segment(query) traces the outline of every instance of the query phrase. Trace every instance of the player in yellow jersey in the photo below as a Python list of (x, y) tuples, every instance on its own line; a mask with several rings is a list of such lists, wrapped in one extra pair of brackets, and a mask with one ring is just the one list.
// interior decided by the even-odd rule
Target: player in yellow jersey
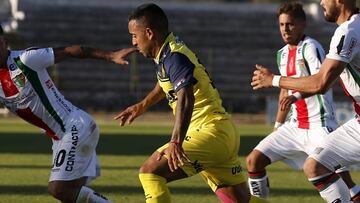
[(163, 10), (155, 4), (143, 4), (134, 10), (129, 17), (128, 29), (132, 37), (132, 43), (145, 57), (154, 59), (156, 67), (157, 82), (154, 89), (140, 102), (127, 108), (116, 116), (122, 127), (126, 122), (130, 124), (136, 118), (143, 113), (152, 105), (157, 103), (166, 97), (175, 116), (175, 121), (170, 141), (153, 153), (141, 167), (139, 177), (145, 193), (147, 203), (160, 202), (171, 202), (170, 193), (165, 183), (189, 177), (199, 173), (206, 181), (219, 198), (225, 203), (245, 202), (265, 202), (264, 200), (251, 196), (246, 184), (246, 180), (243, 175), (238, 155), (240, 140), (239, 134), (231, 121), (229, 116), (222, 106), (222, 102), (217, 91), (203, 66), (192, 51), (172, 33), (168, 31), (168, 20)]

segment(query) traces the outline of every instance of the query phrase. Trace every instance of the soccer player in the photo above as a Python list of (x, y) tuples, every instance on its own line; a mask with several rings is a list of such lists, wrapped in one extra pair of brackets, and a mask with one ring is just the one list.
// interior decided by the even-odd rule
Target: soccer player
[(137, 49), (131, 48), (120, 50), (116, 52), (104, 51), (92, 48), (82, 47), (77, 45), (59, 48), (31, 48), (19, 51), (11, 51), (7, 49), (7, 44), (1, 28), (0, 30), (0, 102), (16, 115), (28, 122), (42, 129), (53, 140), (53, 163), (48, 186), (49, 193), (57, 199), (65, 203), (106, 203), (111, 202), (85, 185), (100, 175), (100, 169), (95, 151), (99, 137), (99, 131), (92, 117), (69, 102), (64, 97), (58, 90), (45, 69), (69, 57), (82, 58), (95, 58), (114, 61), (119, 64), (125, 64), (129, 63), (123, 58)]
[[(318, 73), (310, 76), (297, 78), (280, 76), (272, 74), (269, 70), (257, 64), (252, 81), (253, 90), (272, 86), (295, 90), (302, 93), (313, 94), (323, 94), (332, 86), (336, 79), (340, 76), (341, 82), (346, 94), (350, 97), (353, 103), (357, 116), (345, 123), (330, 134), (328, 138), (323, 140), (319, 147), (316, 148), (306, 161), (304, 165), (304, 172), (319, 191), (322, 197), (328, 202), (350, 202), (350, 196), (345, 183), (334, 171), (340, 167), (360, 162), (360, 121), (358, 117), (360, 114), (360, 82), (359, 78), (360, 72), (360, 18), (359, 11), (356, 7), (356, 0), (344, 0), (340, 1), (332, 0), (322, 0), (320, 4), (324, 10), (325, 19), (330, 22), (335, 22), (338, 26), (331, 40), (329, 52)], [(359, 201), (357, 199), (352, 201)]]
[[(247, 158), (247, 167), (249, 175), (248, 181), (251, 194), (266, 198), (269, 192), (269, 184), (266, 172), (265, 167), (277, 161), (283, 161), (296, 169), (302, 169), (305, 160), (321, 141), (327, 137), (328, 133), (337, 128), (337, 124), (335, 120), (334, 110), (332, 96), (332, 91), (330, 88), (325, 94), (318, 94), (307, 97), (305, 93), (301, 93), (281, 88), (279, 96), (279, 104), (274, 131), (259, 143)], [(301, 4), (295, 1), (283, 3), (280, 7), (277, 14), (281, 36), (286, 45), (277, 52), (277, 62), (281, 76), (301, 77), (316, 74), (319, 70), (325, 54), (323, 49), (317, 41), (304, 34), (306, 23), (306, 16)], [(343, 168), (336, 171), (342, 176), (347, 185), (350, 189), (351, 196), (355, 199), (360, 195), (360, 187), (355, 185), (350, 176), (348, 171)], [(287, 114), (291, 111), (288, 122), (284, 124)], [(301, 96), (307, 98), (301, 100)], [(287, 108), (291, 104), (291, 109)]]
[(163, 10), (155, 4), (143, 4), (136, 8), (129, 16), (128, 28), (131, 35), (133, 44), (145, 57), (154, 59), (157, 82), (153, 90), (140, 102), (127, 108), (116, 116), (122, 126), (126, 123), (131, 123), (134, 119), (142, 114), (150, 107), (166, 97), (173, 111), (175, 118), (173, 130), (170, 141), (154, 152), (145, 162), (140, 169), (139, 177), (145, 193), (147, 203), (159, 202), (164, 203), (171, 201), (169, 190), (166, 183), (198, 174), (202, 176), (219, 198), (225, 203), (246, 202), (266, 202), (254, 196), (251, 196), (244, 178), (238, 155), (240, 140), (239, 134), (228, 114), (222, 106), (218, 92), (202, 64), (192, 51), (177, 37), (168, 30), (168, 19)]

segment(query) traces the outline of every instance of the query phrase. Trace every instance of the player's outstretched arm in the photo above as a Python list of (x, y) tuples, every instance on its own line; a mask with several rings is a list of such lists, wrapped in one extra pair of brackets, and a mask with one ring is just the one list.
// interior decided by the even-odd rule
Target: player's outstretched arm
[(175, 119), (175, 123), (173, 129), (172, 136), (168, 147), (163, 151), (159, 154), (158, 160), (160, 160), (165, 153), (167, 155), (169, 168), (172, 172), (178, 168), (178, 164), (182, 165), (186, 162), (190, 162), (189, 158), (185, 153), (182, 147), (182, 144), (185, 138), (191, 119), (193, 111), (194, 105), (195, 100), (193, 90), (193, 85), (188, 86), (184, 87), (177, 91), (177, 101)]
[(93, 58), (112, 61), (115, 63), (122, 64), (120, 65), (128, 64), (128, 61), (125, 60), (125, 57), (129, 55), (131, 53), (137, 51), (137, 49), (132, 47), (133, 48), (127, 48), (115, 51), (107, 51), (95, 48), (88, 47), (84, 47), (79, 45), (72, 45), (74, 46), (62, 47), (54, 48), (55, 63), (61, 62), (63, 60), (70, 57), (77, 58)]
[(111, 60), (115, 63), (122, 65), (126, 65), (130, 63), (125, 59), (129, 54), (130, 54), (134, 52), (138, 51), (137, 48), (133, 47), (129, 48), (126, 48), (118, 50), (113, 52), (111, 56)]
[(127, 108), (116, 116), (114, 118), (115, 120), (119, 120), (121, 126), (125, 126), (125, 123), (131, 124), (135, 118), (136, 118), (142, 114), (151, 106), (157, 103), (164, 98), (165, 98), (165, 95), (161, 88), (159, 84), (157, 83), (155, 87), (142, 101)]
[(287, 88), (295, 90), (302, 92), (302, 94), (306, 93), (305, 97), (306, 96), (317, 94), (325, 94), (332, 86), (336, 80), (340, 75), (346, 67), (347, 63), (340, 61), (335, 60), (326, 58), (321, 66), (320, 71), (316, 74), (310, 76), (297, 78), (287, 77), (281, 77), (279, 82), (279, 86), (283, 88)]
[(317, 94), (322, 94), (326, 93), (329, 88), (333, 85), (336, 80), (345, 68), (347, 64), (344, 62), (326, 58), (321, 67), (318, 73), (310, 76), (297, 78), (280, 76), (275, 76), (271, 71), (264, 67), (256, 64), (256, 69), (253, 76), (251, 84), (254, 90), (263, 88), (274, 87), (272, 86), (279, 87), (286, 89), (296, 90), (300, 92), (310, 94), (310, 95)]

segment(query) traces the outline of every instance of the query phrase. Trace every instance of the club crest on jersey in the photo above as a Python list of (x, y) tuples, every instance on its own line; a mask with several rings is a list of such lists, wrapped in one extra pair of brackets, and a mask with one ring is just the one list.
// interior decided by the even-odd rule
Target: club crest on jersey
[(45, 83), (48, 88), (50, 89), (54, 86), (52, 81), (51, 80), (47, 80)]
[(18, 74), (20, 75), (15, 76), (15, 78), (13, 78), (13, 80), (16, 85), (16, 86), (20, 87), (24, 87), (25, 85), (26, 78), (25, 77), (23, 74), (23, 73)]
[(300, 59), (298, 60), (297, 61), (297, 66), (303, 69), (305, 68), (305, 64), (304, 59)]
[(300, 54), (302, 51), (302, 47), (301, 47), (297, 49), (297, 53)]

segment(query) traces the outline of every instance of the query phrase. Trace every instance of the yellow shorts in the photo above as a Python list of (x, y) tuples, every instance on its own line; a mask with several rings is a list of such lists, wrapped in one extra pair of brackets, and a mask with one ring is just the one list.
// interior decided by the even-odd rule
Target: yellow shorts
[[(192, 162), (179, 167), (189, 176), (192, 176), (198, 173), (202, 176), (214, 192), (220, 187), (225, 186), (234, 185), (245, 182), (246, 180), (242, 173), (242, 167), (241, 169), (240, 159), (238, 155), (240, 143), (240, 136), (234, 124), (229, 120), (221, 120), (217, 121), (213, 121), (205, 125), (201, 126), (201, 128), (189, 128), (185, 139), (182, 146), (185, 152)], [(166, 144), (157, 150), (159, 152), (166, 148), (169, 144)]]

